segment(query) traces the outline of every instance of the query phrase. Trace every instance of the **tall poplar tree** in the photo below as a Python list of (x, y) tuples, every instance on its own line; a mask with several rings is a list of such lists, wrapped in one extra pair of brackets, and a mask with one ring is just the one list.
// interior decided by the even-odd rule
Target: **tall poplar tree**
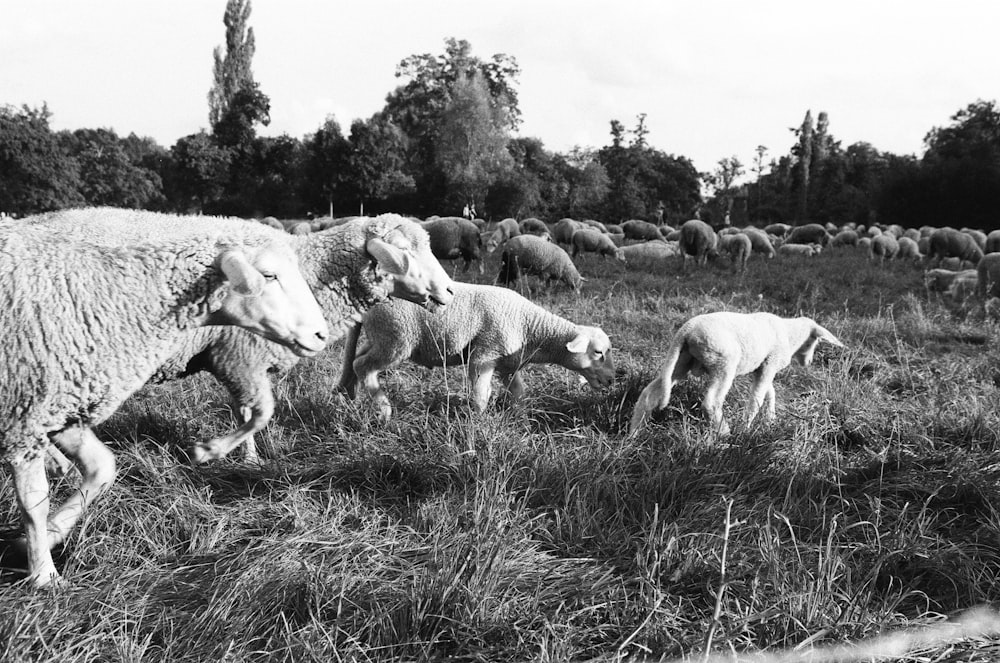
[(214, 128), (225, 116), (235, 96), (241, 91), (247, 92), (256, 88), (251, 68), (251, 63), (255, 50), (255, 42), (253, 28), (247, 25), (251, 10), (250, 0), (228, 0), (223, 20), (226, 30), (225, 50), (220, 46), (214, 49), (214, 81), (208, 95), (210, 126)]

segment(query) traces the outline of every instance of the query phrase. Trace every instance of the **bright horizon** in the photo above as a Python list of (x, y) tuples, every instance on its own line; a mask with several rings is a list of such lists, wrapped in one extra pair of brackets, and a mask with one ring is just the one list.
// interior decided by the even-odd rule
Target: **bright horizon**
[[(814, 3), (773, 0), (752, 3), (717, 0), (695, 3), (625, 1), (617, 3), (512, 0), (499, 7), (482, 8), (454, 0), (334, 4), (305, 0), (256, 0), (250, 18), (257, 44), (252, 69), (261, 89), (271, 100), (271, 124), (258, 133), (304, 138), (333, 114), (346, 134), (352, 120), (372, 116), (401, 80), (394, 77), (396, 65), (410, 54), (443, 54), (446, 38), (466, 39), (479, 59), (506, 52), (522, 67), (518, 85), (523, 123), (518, 135), (538, 138), (554, 153), (609, 144), (612, 118), (632, 129), (640, 112), (647, 114), (648, 144), (667, 153), (690, 158), (699, 171), (711, 171), (722, 157), (737, 156), (749, 172), (757, 145), (768, 147), (767, 160), (788, 154), (806, 111), (828, 113), (831, 134), (845, 146), (864, 140), (883, 152), (921, 155), (926, 133), (978, 99), (992, 100), (1000, 96), (994, 44), (1000, 4), (980, 0), (952, 3), (917, 1)], [(84, 4), (65, 0), (47, 0), (37, 3), (0, 2), (0, 104), (50, 107), (53, 130), (102, 127), (153, 138), (164, 147), (206, 127), (213, 49), (224, 44), (224, 0), (182, 0), (172, 3), (120, 0)]]

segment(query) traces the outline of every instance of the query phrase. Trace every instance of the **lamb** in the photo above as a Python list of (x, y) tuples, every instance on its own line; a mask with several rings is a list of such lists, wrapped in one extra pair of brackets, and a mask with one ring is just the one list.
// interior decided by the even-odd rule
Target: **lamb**
[(740, 232), (719, 236), (718, 243), (718, 249), (719, 253), (730, 257), (739, 272), (743, 272), (752, 252), (752, 244), (750, 238), (745, 234)]
[(661, 240), (665, 239), (656, 225), (642, 220), (632, 219), (634, 220), (628, 220), (621, 224), (622, 230), (626, 239), (631, 240), (647, 241), (654, 240)]
[(775, 416), (775, 393), (773, 382), (774, 376), (794, 359), (806, 367), (811, 363), (816, 346), (822, 340), (840, 348), (844, 346), (834, 335), (810, 318), (781, 318), (769, 313), (753, 313), (718, 312), (695, 316), (681, 326), (671, 343), (656, 377), (643, 390), (634, 408), (630, 423), (630, 434), (636, 433), (653, 412), (667, 407), (673, 385), (690, 373), (708, 375), (708, 386), (703, 397), (703, 408), (712, 420), (712, 432), (723, 438), (729, 434), (730, 428), (723, 416), (723, 404), (736, 376), (753, 372), (754, 380), (747, 412), (747, 425), (753, 421), (761, 407), (767, 402), (766, 417), (772, 421)]
[(919, 249), (918, 241), (905, 235), (898, 239), (898, 243), (899, 249), (896, 255), (896, 259), (903, 260), (919, 261), (923, 259), (923, 256)]
[(691, 219), (682, 224), (680, 231), (679, 246), (684, 257), (684, 265), (686, 265), (688, 256), (692, 256), (698, 264), (705, 265), (709, 257), (714, 257), (718, 255), (717, 247), (718, 237), (708, 224), (698, 219)]
[[(317, 353), (325, 346), (328, 329), (321, 312), (300, 272), (287, 235), (261, 224), (238, 220), (171, 216), (139, 211), (96, 208), (64, 211), (33, 217), (6, 226), (0, 236), (0, 327), (6, 334), (0, 346), (0, 371), (4, 372), (0, 394), (0, 460), (10, 467), (24, 526), (30, 583), (37, 588), (62, 581), (49, 550), (66, 539), (87, 506), (108, 489), (115, 479), (115, 458), (91, 430), (112, 415), (127, 397), (142, 386), (189, 329), (204, 325), (238, 325), (287, 345), (303, 356)], [(49, 517), (49, 486), (45, 474), (45, 457), (52, 444), (74, 461), (82, 476), (80, 488)]]
[(598, 253), (602, 258), (610, 256), (621, 262), (625, 262), (625, 257), (609, 236), (594, 228), (587, 227), (573, 232), (572, 241), (572, 257), (575, 258), (582, 252)]
[(885, 260), (894, 258), (899, 251), (899, 243), (893, 234), (887, 232), (876, 236), (872, 240), (869, 249), (869, 259), (873, 259), (878, 258), (880, 263), (884, 263)]
[(496, 228), (486, 241), (485, 246), (487, 253), (492, 253), (510, 238), (521, 234), (518, 224), (514, 218), (505, 218), (497, 224)]
[(825, 227), (817, 223), (812, 223), (794, 227), (785, 236), (786, 243), (797, 244), (817, 244), (821, 246), (826, 246), (829, 242), (831, 238)]
[[(315, 294), (331, 328), (330, 341), (336, 340), (361, 322), (362, 315), (372, 306), (385, 300), (389, 295), (422, 305), (430, 310), (443, 309), (452, 301), (452, 281), (431, 253), (428, 235), (419, 225), (394, 214), (387, 214), (377, 217), (358, 217), (346, 224), (304, 237), (293, 243), (305, 279)], [(237, 329), (212, 327), (192, 331), (151, 379), (160, 382), (185, 377), (203, 370), (212, 373), (230, 392), (235, 411), (240, 412), (245, 423), (228, 435), (209, 441), (196, 443), (190, 455), (198, 463), (221, 458), (242, 443), (245, 462), (259, 462), (253, 436), (265, 427), (273, 414), (274, 400), (268, 373), (289, 371), (299, 359), (289, 350)]]
[(395, 367), (406, 358), (428, 368), (466, 364), (472, 391), (471, 404), (476, 412), (484, 412), (491, 394), (491, 378), (496, 371), (515, 402), (525, 393), (520, 371), (528, 363), (555, 363), (582, 375), (594, 389), (610, 386), (615, 374), (610, 341), (601, 328), (577, 325), (545, 310), (513, 291), (495, 286), (455, 283), (455, 297), (450, 307), (442, 315), (430, 315), (419, 308), (391, 301), (373, 307), (364, 317), (365, 341), (355, 354), (351, 346), (358, 337), (349, 338), (340, 384), (353, 398), (358, 381), (363, 383), (385, 421), (392, 417), (392, 407), (378, 380), (378, 372)]
[(944, 258), (956, 257), (962, 260), (967, 260), (977, 263), (982, 258), (983, 253), (972, 236), (950, 228), (939, 228), (934, 231), (930, 237), (930, 244), (927, 256), (930, 262), (939, 261)]
[(522, 271), (527, 274), (532, 274), (549, 281), (561, 281), (578, 292), (583, 280), (567, 252), (557, 245), (537, 236), (523, 234), (510, 240), (505, 244), (501, 259), (501, 267), (497, 278), (499, 283), (510, 286), (517, 281)]
[(480, 274), (484, 270), (480, 255), (481, 241), (479, 228), (469, 220), (461, 217), (438, 217), (423, 222), (419, 224), (429, 233), (431, 250), (434, 256), (440, 260), (451, 260), (460, 258), (464, 261), (462, 271), (467, 272), (473, 262), (478, 261)]
[(778, 247), (777, 252), (780, 256), (788, 257), (792, 256), (799, 257), (812, 257), (820, 252), (819, 246), (812, 244), (785, 243)]

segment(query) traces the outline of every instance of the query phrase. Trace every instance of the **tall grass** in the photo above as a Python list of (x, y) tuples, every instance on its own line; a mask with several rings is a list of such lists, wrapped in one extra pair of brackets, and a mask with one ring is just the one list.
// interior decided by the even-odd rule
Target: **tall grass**
[[(594, 393), (560, 367), (529, 367), (525, 402), (511, 406), (501, 395), (483, 416), (468, 412), (463, 372), (404, 367), (383, 377), (397, 412), (391, 424), (378, 423), (364, 397), (353, 403), (334, 393), (340, 351), (303, 363), (276, 383), (277, 413), (260, 440), (267, 460), (258, 468), (227, 460), (192, 468), (184, 451), (193, 441), (218, 435), (233, 425), (227, 395), (209, 376), (143, 389), (98, 431), (119, 459), (118, 483), (88, 513), (56, 558), (70, 587), (53, 593), (29, 591), (9, 549), (0, 592), (0, 659), (14, 661), (157, 661), (612, 660), (628, 656), (696, 660), (709, 639), (716, 653), (812, 648), (855, 641), (895, 629), (927, 623), (1000, 597), (1000, 488), (997, 329), (980, 318), (926, 299), (917, 268), (896, 263), (880, 268), (849, 252), (802, 260), (753, 262), (743, 277), (719, 267), (684, 273), (673, 262), (630, 271), (589, 256), (581, 261), (587, 281), (581, 294), (522, 284), (540, 304), (575, 321), (602, 325), (615, 342), (620, 377), (607, 393)], [(669, 406), (637, 437), (624, 436), (631, 409), (677, 326), (693, 314), (722, 309), (813, 315), (849, 346), (842, 351), (822, 346), (813, 368), (790, 367), (777, 378), (779, 421), (738, 431), (724, 443), (706, 436), (696, 379), (678, 386)], [(921, 644), (924, 661), (993, 652), (989, 642), (964, 635), (956, 645)], [(9, 481), (0, 481), (0, 513), (11, 541), (20, 525)], [(746, 382), (737, 380), (726, 411), (735, 421), (749, 392)], [(72, 488), (72, 477), (54, 485), (61, 496)]]

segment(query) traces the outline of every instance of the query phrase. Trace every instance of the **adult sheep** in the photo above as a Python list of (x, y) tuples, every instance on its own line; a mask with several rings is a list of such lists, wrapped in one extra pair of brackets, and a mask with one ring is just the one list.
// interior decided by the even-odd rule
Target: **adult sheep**
[[(330, 342), (335, 341), (359, 324), (365, 311), (391, 296), (413, 302), (432, 310), (444, 309), (452, 300), (452, 281), (431, 253), (427, 233), (417, 224), (393, 213), (376, 217), (357, 217), (342, 225), (298, 239), (292, 245), (299, 259), (301, 271), (316, 297), (330, 327)], [(227, 327), (210, 327), (192, 331), (157, 371), (151, 381), (158, 382), (181, 378), (203, 371), (211, 373), (229, 390), (235, 411), (241, 413), (244, 424), (230, 434), (208, 441), (198, 441), (191, 452), (192, 460), (200, 462), (221, 458), (242, 443), (246, 462), (259, 462), (253, 436), (265, 427), (275, 410), (269, 374), (288, 371), (297, 364), (299, 358), (287, 349), (239, 329)]]
[(931, 235), (927, 257), (929, 262), (934, 263), (950, 257), (956, 257), (962, 260), (967, 260), (977, 263), (983, 257), (983, 253), (973, 237), (952, 228), (938, 228)]
[(718, 239), (718, 251), (720, 255), (728, 256), (739, 272), (743, 272), (752, 252), (752, 244), (750, 238), (745, 234), (740, 232), (720, 236)]
[(698, 219), (692, 219), (685, 222), (680, 228), (679, 247), (684, 257), (684, 263), (686, 267), (688, 256), (692, 257), (700, 265), (705, 265), (708, 259), (718, 255), (717, 247), (718, 237), (711, 227), (706, 223)]
[(1000, 297), (1000, 252), (987, 253), (979, 262), (977, 266), (977, 270), (978, 284), (977, 293), (981, 298), (996, 297)]
[(571, 238), (572, 250), (572, 257), (575, 258), (582, 252), (596, 253), (602, 257), (611, 257), (621, 262), (625, 261), (624, 256), (619, 253), (619, 249), (612, 240), (609, 235), (601, 232), (595, 228), (587, 227), (576, 231)]
[(359, 379), (378, 406), (382, 419), (389, 420), (392, 408), (379, 383), (378, 373), (409, 359), (425, 367), (467, 365), (474, 411), (483, 412), (489, 402), (492, 376), (497, 372), (515, 401), (523, 395), (524, 387), (520, 372), (527, 363), (548, 363), (557, 364), (579, 373), (595, 388), (607, 387), (615, 374), (610, 340), (600, 328), (577, 325), (545, 310), (512, 291), (494, 286), (456, 283), (453, 303), (442, 315), (430, 315), (415, 307), (389, 302), (374, 307), (366, 314), (363, 325), (366, 340), (354, 351), (346, 350), (340, 385), (353, 397)]
[(817, 244), (806, 244), (786, 243), (778, 247), (777, 254), (783, 257), (811, 257), (816, 255), (821, 251)]
[(430, 238), (430, 245), (433, 255), (440, 260), (452, 260), (461, 258), (463, 262), (462, 271), (467, 272), (473, 262), (478, 262), (480, 274), (483, 270), (483, 265), (481, 259), (481, 238), (479, 228), (469, 220), (461, 217), (439, 217), (422, 222), (420, 225), (427, 231)]
[(922, 260), (923, 256), (919, 249), (918, 241), (914, 240), (912, 237), (908, 237), (904, 235), (898, 239), (898, 243), (899, 249), (896, 255), (896, 259), (901, 260), (909, 260), (914, 262)]
[(1000, 252), (1000, 229), (989, 232), (987, 236), (984, 250), (984, 254)]
[(537, 218), (531, 217), (522, 220), (519, 224), (519, 229), (521, 234), (530, 234), (545, 238), (551, 239), (551, 233), (548, 227), (544, 222)]
[(618, 251), (626, 265), (640, 264), (644, 261), (649, 262), (660, 261), (682, 255), (678, 243), (674, 242), (652, 241), (618, 247)]
[(497, 279), (502, 285), (512, 286), (518, 279), (522, 273), (536, 275), (547, 282), (560, 281), (578, 292), (583, 280), (567, 252), (557, 245), (537, 236), (523, 234), (510, 240), (505, 244), (501, 259), (501, 266)]
[[(96, 437), (91, 428), (109, 418), (127, 397), (143, 385), (190, 329), (209, 324), (239, 325), (288, 346), (305, 356), (323, 349), (329, 329), (300, 272), (287, 235), (260, 224), (241, 220), (169, 216), (140, 211), (95, 208), (58, 212), (7, 225), (0, 235), (0, 326), (5, 336), (0, 344), (0, 370), (5, 372), (0, 393), (0, 460), (10, 467), (24, 526), (30, 584), (40, 587), (61, 581), (49, 549), (63, 541), (89, 505), (112, 485), (115, 477), (115, 456)], [(81, 486), (49, 518), (49, 487), (45, 472), (46, 451), (52, 444), (72, 460), (82, 474)], [(117, 240), (122, 230), (141, 223), (141, 240)]]
[(762, 230), (752, 226), (744, 227), (742, 232), (750, 239), (753, 251), (753, 253), (758, 253), (769, 258), (775, 257), (775, 250), (767, 234)]
[(869, 249), (869, 259), (878, 259), (881, 265), (886, 260), (890, 260), (894, 258), (899, 250), (899, 243), (893, 234), (887, 232), (873, 237)]
[(632, 219), (620, 224), (626, 240), (636, 240), (640, 241), (661, 240), (665, 239), (656, 225), (642, 220)]
[(827, 245), (831, 238), (825, 227), (817, 223), (811, 223), (800, 226), (793, 227), (785, 236), (786, 243), (797, 244), (817, 244), (823, 247)]
[(554, 242), (560, 245), (572, 246), (573, 240), (573, 234), (577, 231), (590, 227), (585, 223), (568, 218), (562, 218), (553, 227), (552, 237)]
[(840, 231), (831, 239), (831, 247), (855, 247), (858, 245), (859, 237), (856, 231), (849, 229), (845, 229)]
[(769, 235), (774, 235), (778, 237), (784, 238), (792, 227), (788, 224), (784, 223), (772, 223), (764, 227), (764, 231)]

